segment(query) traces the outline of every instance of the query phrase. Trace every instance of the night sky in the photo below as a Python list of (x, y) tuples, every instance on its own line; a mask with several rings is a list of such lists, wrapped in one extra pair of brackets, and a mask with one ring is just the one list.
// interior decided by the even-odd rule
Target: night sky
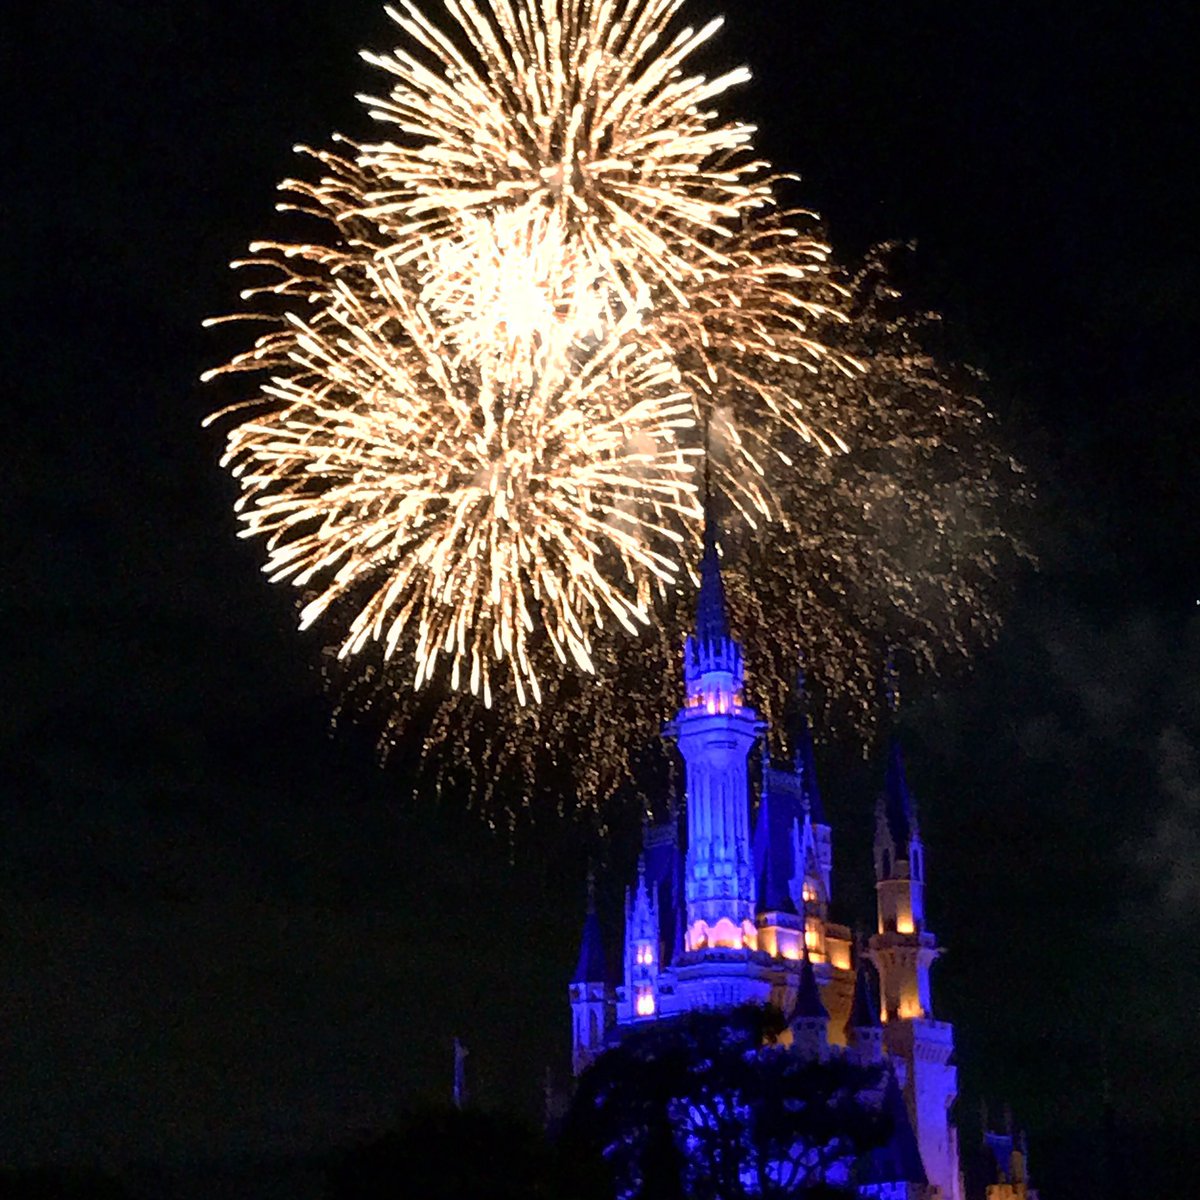
[[(454, 796), (412, 798), (404, 750), (380, 770), (369, 729), (331, 731), (314, 641), (294, 634), (294, 597), (261, 581), (256, 549), (236, 540), (218, 435), (199, 424), (218, 398), (197, 379), (228, 348), (199, 322), (234, 305), (238, 284), (226, 263), (276, 224), (274, 184), (297, 166), (290, 146), (367, 128), (353, 94), (374, 84), (356, 49), (390, 45), (391, 27), (376, 0), (109, 0), (39, 5), (30, 36), (6, 42), (2, 65), (21, 85), (4, 187), (5, 691), (0, 757), (0, 1163), (209, 1161), (319, 1149), (385, 1123), (405, 1103), (447, 1096), (454, 1033), (468, 1041), (479, 1101), (536, 1115), (544, 1067), (568, 1065), (566, 983), (575, 950), (587, 856), (598, 851), (585, 825), (548, 820), (515, 836), (495, 835)], [(978, 1097), (1011, 1102), (1050, 1171), (1064, 1178), (1097, 1147), (1107, 1072), (1117, 1128), (1160, 1136), (1195, 1122), (1200, 902), (1200, 580), (1197, 576), (1200, 288), (1193, 5), (725, 0), (732, 17), (710, 65), (750, 63), (757, 78), (731, 104), (761, 124), (760, 147), (803, 180), (796, 196), (822, 212), (843, 257), (889, 237), (918, 242), (909, 289), (946, 314), (952, 345), (990, 374), (989, 399), (1041, 495), (1028, 524), (1040, 567), (1012, 577), (1004, 635), (965, 671), (909, 686), (903, 723), (930, 856), (929, 921), (950, 950), (935, 975), (935, 1006), (957, 1024), (964, 1132), (977, 1128)], [(870, 823), (878, 766), (838, 743), (822, 759), (843, 918), (870, 920)], [(604, 855), (628, 871), (637, 817), (625, 815)], [(660, 715), (630, 712), (631, 737), (652, 735)], [(603, 895), (611, 919), (620, 905), (616, 882)]]

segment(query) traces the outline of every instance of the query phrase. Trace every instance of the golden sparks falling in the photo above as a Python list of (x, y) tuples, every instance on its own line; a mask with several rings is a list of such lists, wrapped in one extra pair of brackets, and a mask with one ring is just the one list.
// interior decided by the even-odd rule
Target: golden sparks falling
[(259, 390), (235, 412), (223, 462), (240, 482), (242, 533), (265, 543), (269, 578), (304, 589), (301, 625), (335, 629), (339, 657), (359, 662), (375, 647), (391, 677), (418, 689), (433, 679), (490, 703), (499, 688), (521, 705), (542, 699), (564, 673), (595, 671), (598, 645), (649, 624), (652, 603), (672, 593), (700, 517), (694, 471), (706, 422), (723, 445), (718, 481), (742, 513), (780, 516), (770, 472), (810, 452), (846, 448), (830, 424), (813, 419), (806, 392), (823, 371), (854, 381), (863, 369), (851, 353), (831, 352), (817, 327), (837, 324), (843, 295), (832, 282), (825, 247), (805, 214), (779, 214), (767, 165), (753, 157), (750, 126), (721, 120), (713, 104), (748, 74), (740, 69), (711, 80), (687, 72), (687, 61), (721, 24), (675, 30), (680, 0), (447, 0), (448, 32), (406, 0), (389, 12), (406, 41), (389, 55), (363, 55), (389, 82), (385, 95), (362, 98), (388, 139), (309, 153), (320, 166), (319, 181), (285, 180), (283, 208), (300, 211), (321, 231), (312, 241), (257, 243), (244, 263), (260, 280), (242, 294), (253, 310), (228, 319), (266, 323), (252, 348), (208, 375), (252, 372)]
[[(878, 247), (859, 268), (839, 276), (847, 317), (831, 332), (830, 347), (869, 365), (867, 375), (846, 375), (828, 363), (806, 384), (815, 413), (846, 433), (848, 454), (814, 457), (800, 470), (770, 472), (780, 518), (753, 531), (726, 509), (723, 571), (734, 631), (744, 645), (750, 700), (770, 721), (775, 750), (787, 750), (787, 707), (802, 654), (823, 730), (835, 725), (867, 739), (880, 708), (880, 674), (887, 647), (899, 647), (906, 671), (945, 670), (998, 632), (999, 607), (1013, 573), (1028, 556), (1019, 531), (1032, 494), (1023, 471), (1003, 447), (995, 419), (979, 397), (984, 382), (976, 372), (947, 361), (937, 316), (912, 310), (889, 280), (902, 247)], [(559, 674), (543, 706), (507, 712), (503, 721), (483, 719), (470, 695), (406, 697), (388, 672), (329, 673), (329, 682), (350, 709), (374, 709), (382, 745), (424, 743), (422, 780), (471, 799), (490, 816), (516, 820), (520, 809), (606, 814), (615, 801), (661, 811), (674, 792), (658, 731), (681, 702), (681, 646), (694, 621), (695, 590), (685, 582), (657, 606), (653, 628), (639, 638), (610, 638), (597, 648), (594, 679)], [(781, 366), (766, 382), (785, 388), (798, 368)]]

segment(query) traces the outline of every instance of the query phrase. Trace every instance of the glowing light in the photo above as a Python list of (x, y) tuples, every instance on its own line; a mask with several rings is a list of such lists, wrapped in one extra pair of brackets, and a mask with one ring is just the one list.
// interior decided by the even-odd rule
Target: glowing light
[(640, 965), (652, 965), (654, 961), (654, 950), (648, 945), (643, 945), (638, 947), (636, 954), (636, 962)]
[(912, 917), (904, 914), (898, 917), (896, 925), (897, 932), (901, 934), (912, 934), (916, 930)]
[[(814, 374), (782, 366), (771, 377), (805, 395), (813, 412), (841, 431), (852, 451), (832, 458), (816, 455), (791, 470), (769, 468), (764, 478), (782, 520), (752, 527), (723, 512), (723, 573), (732, 624), (753, 675), (755, 707), (778, 739), (787, 717), (798, 654), (806, 652), (815, 697), (836, 697), (841, 731), (869, 737), (877, 712), (880, 637), (905, 649), (916, 668), (935, 671), (992, 638), (1015, 565), (1025, 554), (1018, 530), (1032, 493), (975, 388), (971, 371), (937, 361), (932, 351), (942, 343), (938, 320), (905, 308), (889, 278), (891, 255), (877, 251), (857, 274), (846, 277), (853, 320), (837, 327), (833, 344), (870, 363), (867, 378), (847, 377), (830, 365)], [(534, 807), (540, 781), (569, 764), (580, 809), (597, 811), (644, 780), (644, 763), (629, 736), (630, 713), (653, 723), (679, 707), (679, 648), (695, 621), (694, 591), (684, 586), (658, 603), (652, 625), (638, 638), (604, 638), (593, 645), (596, 685), (582, 688), (566, 673), (543, 672), (543, 705), (508, 709), (504, 721), (488, 719), (471, 696), (415, 697), (402, 673), (333, 669), (328, 680), (347, 706), (376, 708), (383, 748), (398, 740), (425, 745), (427, 779), (452, 785), (499, 821), (516, 817), (495, 810), (520, 789), (516, 807)], [(729, 462), (720, 411), (712, 419), (717, 460)], [(648, 791), (640, 799), (651, 806), (660, 798)], [(690, 561), (700, 561), (697, 532)]]
[(805, 881), (802, 890), (802, 897), (805, 903), (815, 903), (818, 898), (818, 893), (814, 884), (809, 881)]
[(852, 967), (849, 946), (844, 943), (833, 943), (829, 949), (829, 957), (832, 964), (836, 969), (847, 970)]
[(656, 1010), (656, 1002), (652, 991), (648, 989), (643, 989), (638, 992), (636, 1000), (635, 1007), (636, 1014), (640, 1017), (646, 1017), (653, 1016)]
[(405, 0), (389, 13), (407, 40), (390, 54), (363, 56), (389, 78), (387, 94), (363, 101), (394, 138), (311, 153), (325, 173), (316, 183), (286, 180), (287, 205), (325, 222), (326, 241), (257, 243), (244, 263), (270, 274), (242, 294), (269, 325), (250, 350), (208, 375), (252, 371), (264, 379), (229, 438), (223, 462), (240, 481), (242, 533), (266, 543), (268, 577), (308, 590), (300, 627), (321, 621), (338, 627), (338, 658), (353, 660), (374, 644), (416, 690), (437, 674), (491, 706), (496, 675), (524, 706), (562, 666), (594, 673), (596, 635), (607, 626), (637, 632), (675, 581), (699, 517), (692, 474), (700, 417), (723, 405), (711, 424), (727, 450), (715, 467), (739, 508), (774, 511), (763, 463), (793, 464), (797, 446), (845, 447), (807, 418), (806, 391), (777, 375), (826, 363), (849, 378), (862, 370), (851, 355), (829, 352), (812, 325), (837, 314), (840, 292), (830, 281), (826, 247), (775, 206), (767, 165), (751, 155), (751, 126), (718, 118), (712, 103), (748, 75), (740, 69), (711, 80), (683, 68), (720, 25), (670, 33), (682, 0), (459, 0), (447, 6), (463, 48)]
[(743, 930), (728, 917), (722, 917), (710, 929), (708, 935), (709, 944), (714, 947), (728, 949), (742, 949), (744, 944)]

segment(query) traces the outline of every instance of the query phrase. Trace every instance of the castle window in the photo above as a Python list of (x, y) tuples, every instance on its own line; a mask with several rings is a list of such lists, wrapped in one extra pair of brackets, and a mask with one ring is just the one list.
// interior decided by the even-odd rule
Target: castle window
[(805, 903), (815, 903), (818, 898), (818, 894), (816, 886), (811, 880), (806, 880), (803, 885), (802, 892), (802, 898)]
[(638, 1017), (649, 1017), (654, 1015), (656, 1007), (653, 992), (648, 988), (639, 989), (635, 1004), (635, 1010)]

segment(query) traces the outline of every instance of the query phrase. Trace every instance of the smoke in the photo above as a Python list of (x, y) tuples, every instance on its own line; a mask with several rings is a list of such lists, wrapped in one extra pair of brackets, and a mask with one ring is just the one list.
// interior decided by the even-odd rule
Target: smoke
[(1200, 914), (1200, 761), (1194, 741), (1178, 726), (1170, 726), (1161, 733), (1156, 744), (1157, 773), (1162, 804), (1153, 822), (1150, 833), (1139, 855), (1139, 860), (1157, 882), (1160, 895), (1172, 911), (1195, 915)]

